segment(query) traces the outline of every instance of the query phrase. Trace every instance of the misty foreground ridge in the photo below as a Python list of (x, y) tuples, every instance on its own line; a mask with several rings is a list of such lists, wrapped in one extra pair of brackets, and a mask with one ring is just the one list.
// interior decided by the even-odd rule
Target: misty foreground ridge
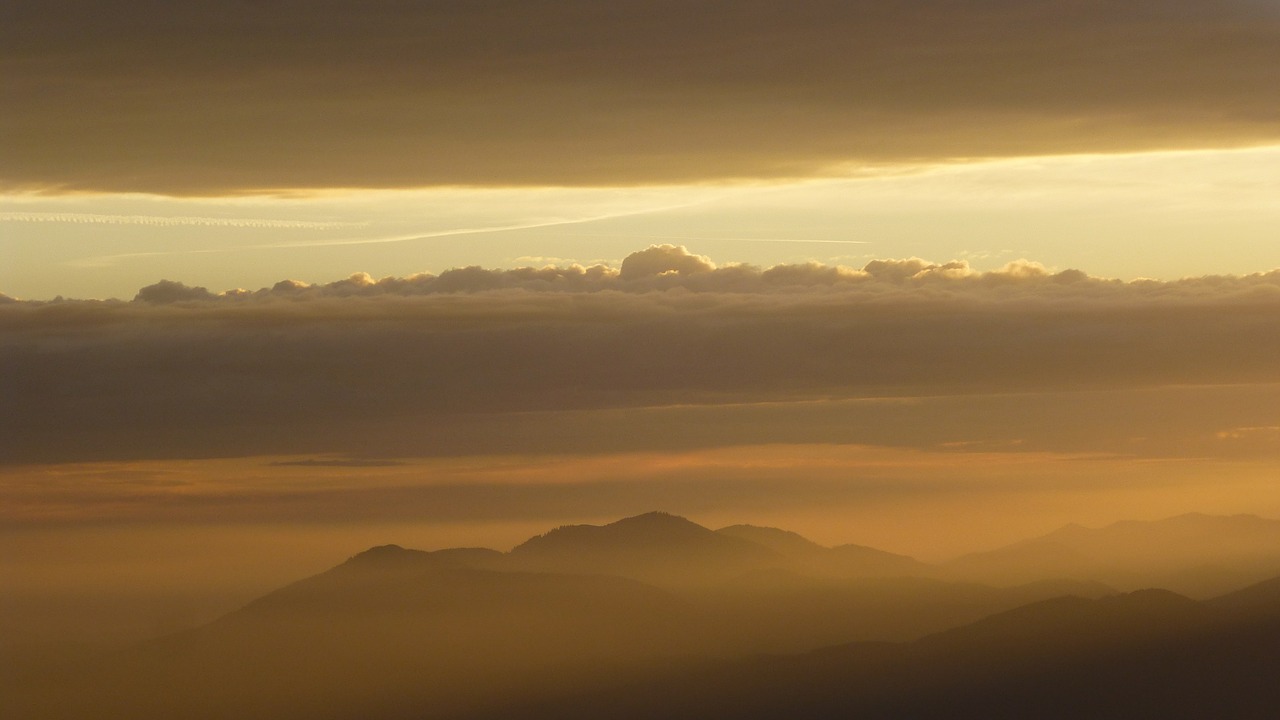
[(360, 553), (330, 570), (283, 587), (207, 625), (94, 660), (46, 668), (19, 664), (2, 679), (0, 709), (6, 718), (253, 718), (796, 717), (1267, 717), (1280, 696), (1280, 520), (1191, 514), (1156, 522), (1126, 522), (1095, 530), (1073, 526), (998, 550), (934, 565), (859, 545), (824, 547), (786, 530), (741, 524), (712, 530), (675, 515), (653, 512), (601, 526), (571, 524), (532, 538), (507, 553), (474, 547), (423, 552), (386, 544)]

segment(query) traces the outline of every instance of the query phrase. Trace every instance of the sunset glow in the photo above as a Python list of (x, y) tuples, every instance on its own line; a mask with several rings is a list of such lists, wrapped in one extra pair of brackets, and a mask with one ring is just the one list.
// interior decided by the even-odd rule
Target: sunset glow
[[(1126, 613), (1181, 632), (1159, 683), (1207, 699), (1235, 685), (1228, 660), (1275, 636), (1280, 530), (1280, 2), (887, 1), (473, 0), (462, 2), (15, 0), (0, 10), (0, 634), (16, 650), (0, 660), (0, 715), (7, 717), (537, 717), (681, 717), (654, 698), (730, 718), (782, 698), (813, 698), (812, 716), (941, 717), (975, 698), (1008, 698), (966, 717), (1039, 717), (1036, 677), (1019, 687), (1005, 669), (1103, 667), (1089, 657), (1150, 668), (1146, 634), (1122, 651), (1079, 644), (1145, 630)], [(1169, 717), (1166, 704), (1107, 705), (1120, 670), (1057, 699), (1065, 717)], [(1011, 646), (1040, 632), (1071, 651)], [(1252, 685), (1241, 708), (1268, 704)], [(953, 657), (995, 657), (958, 670)], [(790, 671), (755, 670), (765, 655)]]

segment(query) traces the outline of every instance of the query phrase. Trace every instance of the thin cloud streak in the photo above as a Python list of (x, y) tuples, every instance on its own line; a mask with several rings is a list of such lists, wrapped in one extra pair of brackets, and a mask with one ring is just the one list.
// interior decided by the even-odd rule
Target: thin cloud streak
[[(381, 237), (279, 242), (259, 244), (161, 251), (133, 252), (82, 258), (66, 263), (74, 267), (97, 268), (114, 266), (119, 261), (133, 258), (212, 254), (228, 254), (263, 250), (296, 249), (405, 243), (423, 240), (512, 232), (533, 229), (589, 224), (595, 222), (664, 212), (692, 207), (714, 202), (714, 198), (575, 218), (567, 218), (493, 226), (453, 229), (428, 232), (407, 233)], [(150, 219), (152, 216), (120, 216), (62, 213), (8, 213), (17, 216), (30, 216), (107, 218), (103, 220), (84, 220), (76, 222), (111, 222), (110, 218), (122, 218), (117, 224), (146, 224), (161, 225), (206, 224), (214, 227), (218, 223), (179, 223), (151, 222), (126, 223), (125, 219), (134, 218)], [(371, 221), (317, 224), (313, 226), (294, 225), (242, 225), (222, 224), (228, 227), (282, 227), (310, 229), (325, 229), (355, 225), (370, 225)], [(157, 220), (200, 220), (203, 218), (169, 218), (157, 217)]]
[(115, 266), (122, 260), (137, 258), (171, 256), (178, 254), (198, 254), (204, 252), (221, 252), (217, 250), (189, 250), (187, 251), (154, 251), (123, 253), (108, 255), (86, 257), (68, 261), (64, 264), (72, 267), (85, 268), (106, 268)]
[(606, 237), (617, 238), (624, 238), (651, 241), (667, 241), (672, 240), (686, 242), (745, 242), (768, 243), (826, 244), (872, 244), (872, 241), (854, 240), (819, 239), (781, 238), (765, 238), (745, 237), (670, 235), (642, 234), (628, 234), (626, 235), (610, 235)]
[(158, 226), (163, 227), (188, 226), (278, 229), (304, 229), (319, 230), (367, 224), (363, 222), (280, 220), (257, 218), (232, 218), (209, 216), (122, 215), (114, 214), (82, 213), (0, 212), (0, 222), (60, 223)]
[(712, 201), (702, 200), (656, 207), (602, 214), (579, 218), (565, 218), (487, 227), (461, 228), (423, 233), (416, 233), (376, 238), (356, 238), (278, 243), (250, 246), (241, 249), (270, 249), (323, 247), (396, 243), (470, 235), (492, 234), (534, 229), (587, 224), (600, 221), (658, 213), (698, 206)]
[(812, 243), (821, 244), (855, 244), (859, 245), (872, 244), (871, 241), (851, 240), (823, 239), (799, 239), (777, 238), (732, 238), (730, 239), (746, 242), (773, 243), (789, 243), (808, 244)]

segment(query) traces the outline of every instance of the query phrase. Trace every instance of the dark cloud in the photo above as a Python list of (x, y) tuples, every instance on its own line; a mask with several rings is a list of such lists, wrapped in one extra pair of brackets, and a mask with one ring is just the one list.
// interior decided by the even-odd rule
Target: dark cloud
[[(282, 283), (264, 291), (212, 295), (173, 283), (131, 301), (18, 302), (0, 306), (0, 459), (10, 462), (70, 459), (342, 453), (357, 457), (533, 451), (540, 445), (568, 451), (801, 440), (805, 432), (834, 441), (934, 444), (993, 440), (964, 430), (990, 403), (939, 404), (938, 398), (1046, 397), (1041, 438), (1073, 436), (1060, 417), (1087, 417), (1087, 406), (1058, 417), (1054, 412), (1090, 391), (1096, 418), (1125, 416), (1099, 399), (1106, 393), (1168, 387), (1267, 387), (1280, 381), (1280, 272), (1167, 281), (1103, 281), (1076, 271), (1053, 273), (1025, 260), (991, 272), (920, 260), (876, 261), (861, 270), (806, 265), (771, 268), (719, 267), (680, 248), (658, 247), (631, 256), (655, 262), (632, 276), (606, 268), (467, 270), (378, 281), (361, 274), (332, 284)], [(1273, 426), (1280, 420), (1254, 408), (1238, 418), (1225, 411), (1196, 421), (1195, 432), (1206, 437), (1228, 428)], [(817, 408), (874, 398), (914, 398), (918, 412), (849, 406), (828, 421)], [(1018, 439), (1036, 404), (1015, 402), (1000, 413), (1000, 441)], [(725, 409), (721, 418), (682, 421), (657, 411), (672, 407)], [(762, 404), (790, 404), (790, 419), (749, 409)], [(666, 272), (670, 265), (696, 267), (697, 272)], [(1147, 414), (1138, 425), (1158, 424), (1159, 414)], [(1124, 429), (1109, 426), (1114, 448)]]
[(682, 1), (484, 0), (461, 3), (410, 3), (397, 0), (155, 3), (138, 0), (13, 0), (0, 10), (1, 183), (10, 187), (213, 193), (284, 187), (647, 183), (746, 177), (795, 177), (827, 172), (835, 165), (1040, 153), (1237, 145), (1280, 140), (1280, 117), (1272, 100), (1280, 57), (1280, 10), (1266, 2), (1007, 0), (920, 2), (909, 0)]

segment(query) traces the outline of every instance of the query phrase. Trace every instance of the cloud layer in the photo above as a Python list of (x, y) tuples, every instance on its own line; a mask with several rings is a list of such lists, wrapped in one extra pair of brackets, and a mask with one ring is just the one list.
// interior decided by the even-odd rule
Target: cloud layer
[[(1269, 387), (1280, 382), (1280, 274), (1123, 283), (1021, 262), (984, 274), (959, 262), (936, 264), (917, 259), (873, 261), (861, 270), (826, 266), (724, 267), (677, 247), (657, 246), (630, 256), (622, 268), (462, 269), (440, 274), (376, 280), (362, 274), (324, 286), (285, 281), (265, 290), (220, 293), (164, 281), (143, 289), (135, 301), (11, 302), (0, 304), (0, 385), (7, 409), (0, 421), (0, 460), (8, 462), (322, 452), (413, 454), (531, 452), (542, 443), (564, 451), (804, 440), (805, 431), (827, 441), (933, 445), (952, 441), (1015, 442), (1022, 427), (1052, 440), (1055, 408), (1122, 418), (1104, 407), (1106, 393), (1124, 393), (1147, 408), (1169, 405), (1169, 395), (1142, 400), (1140, 393), (1161, 388)], [(1280, 421), (1248, 398), (1270, 397), (1270, 390), (1205, 399), (1196, 432), (1207, 438), (1234, 427), (1269, 427)], [(964, 431), (979, 407), (1002, 426), (998, 433)], [(1111, 445), (1140, 431), (1112, 426)], [(1033, 409), (1018, 398), (1039, 398), (1053, 407)], [(912, 411), (874, 404), (891, 397)], [(1073, 427), (1061, 426), (1058, 438), (1075, 437)], [(720, 415), (696, 420), (697, 407)], [(1160, 414), (1137, 410), (1148, 424)]]
[(1280, 56), (1280, 14), (1274, 4), (1249, 0), (1209, 3), (1175, 0), (1111, 3), (1064, 0), (951, 2), (797, 0), (713, 2), (546, 0), (416, 3), (395, 2), (152, 3), (135, 0), (16, 0), (0, 14), (1, 135), (0, 187), (191, 194), (241, 192), (262, 188), (549, 184), (608, 185), (814, 175), (848, 163), (871, 164), (1021, 154), (1239, 145), (1280, 140), (1280, 121), (1272, 97)]
[(154, 304), (197, 300), (258, 301), (286, 298), (296, 300), (353, 297), (455, 295), (516, 291), (544, 294), (617, 292), (631, 294), (674, 291), (745, 296), (826, 293), (866, 298), (909, 295), (925, 299), (1009, 300), (1016, 297), (1045, 300), (1092, 297), (1137, 301), (1179, 298), (1230, 299), (1239, 295), (1266, 296), (1280, 288), (1280, 270), (1244, 276), (1210, 276), (1171, 281), (1140, 280), (1128, 282), (1092, 277), (1080, 270), (1051, 271), (1035, 261), (1019, 259), (993, 271), (976, 271), (963, 259), (940, 264), (919, 258), (871, 260), (861, 268), (816, 263), (786, 264), (765, 268), (739, 263), (718, 266), (711, 258), (690, 252), (684, 245), (660, 244), (629, 254), (616, 269), (607, 265), (552, 265), (501, 270), (473, 266), (411, 276), (376, 279), (365, 273), (356, 273), (343, 280), (318, 285), (290, 279), (256, 291), (237, 289), (214, 293), (203, 287), (192, 287), (166, 279), (140, 289), (133, 301)]

